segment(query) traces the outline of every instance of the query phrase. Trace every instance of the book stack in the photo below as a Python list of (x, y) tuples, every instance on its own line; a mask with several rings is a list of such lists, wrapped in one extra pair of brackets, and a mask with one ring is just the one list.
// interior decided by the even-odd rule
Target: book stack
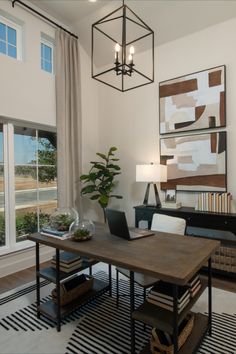
[[(83, 263), (83, 259), (78, 255), (73, 253), (67, 252), (63, 252), (61, 253), (60, 254), (60, 271), (67, 273), (69, 273), (81, 267)], [(52, 268), (56, 269), (56, 256), (53, 256), (51, 263)]]
[(182, 204), (179, 202), (162, 202), (161, 204), (162, 208), (178, 209), (182, 207)]
[(188, 282), (187, 286), (189, 286), (190, 295), (192, 298), (197, 294), (201, 287), (201, 282), (198, 274), (196, 275)]
[(70, 235), (69, 231), (59, 231), (55, 229), (48, 227), (44, 227), (42, 228), (40, 233), (43, 235), (44, 235), (52, 237), (63, 240), (69, 237)]
[(224, 213), (231, 213), (232, 196), (231, 193), (212, 193), (208, 192), (210, 193), (199, 193), (195, 209), (201, 211), (206, 211)]
[[(172, 285), (162, 281), (159, 281), (150, 291), (148, 295), (147, 300), (148, 302), (163, 308), (170, 311), (173, 311), (173, 287)], [(186, 307), (190, 300), (190, 294), (189, 287), (185, 286), (181, 287), (179, 287), (178, 296), (178, 313), (181, 313), (184, 308)]]

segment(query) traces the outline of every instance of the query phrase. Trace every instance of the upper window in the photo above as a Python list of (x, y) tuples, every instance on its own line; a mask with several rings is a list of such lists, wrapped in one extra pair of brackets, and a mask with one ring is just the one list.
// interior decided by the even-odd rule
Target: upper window
[(21, 59), (21, 52), (20, 43), (21, 31), (20, 26), (19, 26), (8, 20), (3, 17), (0, 16), (0, 53), (16, 59)]
[(41, 69), (47, 72), (52, 73), (53, 73), (53, 44), (52, 44), (44, 39), (41, 39)]

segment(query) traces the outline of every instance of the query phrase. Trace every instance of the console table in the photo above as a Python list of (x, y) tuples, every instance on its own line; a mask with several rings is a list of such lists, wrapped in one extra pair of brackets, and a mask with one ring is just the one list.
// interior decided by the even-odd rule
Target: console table
[[(174, 353), (189, 354), (194, 353), (207, 329), (211, 333), (212, 294), (211, 273), (211, 256), (220, 245), (218, 241), (206, 239), (201, 241), (199, 238), (188, 237), (164, 233), (159, 233), (152, 236), (133, 241), (129, 241), (110, 234), (106, 225), (96, 223), (96, 232), (93, 238), (87, 242), (73, 242), (71, 239), (61, 240), (38, 234), (28, 236), (28, 238), (36, 243), (37, 297), (37, 304), (38, 316), (41, 312), (46, 315), (51, 316), (50, 310), (45, 311), (45, 309), (40, 302), (38, 296), (38, 291), (39, 284), (38, 279), (42, 272), (39, 265), (39, 245), (42, 244), (52, 247), (56, 250), (56, 283), (58, 298), (58, 303), (52, 317), (57, 323), (58, 331), (60, 327), (61, 316), (68, 314), (70, 309), (64, 313), (60, 308), (60, 268), (59, 261), (60, 255), (59, 250), (63, 250), (76, 253), (100, 261), (117, 266), (125, 268), (130, 270), (130, 302), (131, 346), (130, 353), (135, 354), (135, 320), (153, 324), (161, 329), (167, 330), (173, 334), (174, 340)], [(146, 304), (142, 307), (135, 309), (134, 296), (134, 272), (140, 272), (170, 283), (173, 287), (174, 307), (173, 313), (162, 309), (154, 305), (154, 310), (150, 309), (150, 305), (146, 310)], [(178, 351), (178, 326), (183, 321), (184, 317), (196, 302), (208, 284), (208, 317), (201, 314), (196, 314), (195, 323), (195, 329), (179, 352)], [(208, 281), (206, 285), (202, 284), (202, 288), (197, 296), (191, 299), (189, 303), (182, 313), (178, 315), (178, 292), (179, 286), (186, 285), (188, 281), (192, 278), (208, 260)]]
[(215, 239), (221, 241), (221, 246), (212, 259), (213, 263), (212, 264), (214, 271), (234, 277), (236, 276), (236, 214), (230, 213), (231, 214), (211, 212), (198, 211), (190, 207), (182, 207), (178, 209), (158, 208), (154, 207), (147, 207), (143, 205), (139, 206), (135, 206), (135, 227), (139, 226), (140, 221), (147, 221), (149, 229), (151, 226), (152, 218), (154, 213), (158, 213), (186, 219), (187, 231), (186, 230), (187, 235)]

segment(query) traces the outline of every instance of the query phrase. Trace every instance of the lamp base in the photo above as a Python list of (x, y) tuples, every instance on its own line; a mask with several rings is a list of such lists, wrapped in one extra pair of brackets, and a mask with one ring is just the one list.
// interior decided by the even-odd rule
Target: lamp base
[(161, 208), (161, 204), (160, 200), (159, 195), (156, 184), (154, 183), (152, 183), (154, 188), (155, 199), (156, 203), (155, 205), (148, 204), (148, 200), (149, 196), (150, 188), (151, 183), (147, 183), (149, 184), (147, 185), (144, 199), (143, 204), (144, 206), (149, 207)]

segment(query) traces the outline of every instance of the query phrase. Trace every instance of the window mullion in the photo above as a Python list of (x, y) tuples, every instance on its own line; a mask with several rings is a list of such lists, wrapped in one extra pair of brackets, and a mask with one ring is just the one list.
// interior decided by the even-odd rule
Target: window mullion
[(5, 226), (5, 247), (9, 248), (10, 241), (9, 238), (10, 233), (9, 230), (9, 223), (10, 225), (9, 218), (9, 170), (8, 165), (9, 167), (8, 160), (8, 124), (4, 124), (3, 127), (3, 151), (4, 171), (4, 206)]
[(37, 183), (36, 181), (37, 189), (37, 216), (38, 230), (38, 232), (40, 228), (39, 225), (40, 212), (39, 197), (39, 174), (38, 167), (39, 169), (38, 164), (38, 155), (39, 143), (38, 130), (36, 130), (36, 140), (37, 138), (36, 143), (36, 173)]
[(7, 139), (8, 151), (8, 158), (7, 162), (8, 168), (8, 192), (7, 190), (8, 197), (8, 201), (7, 203), (8, 207), (7, 211), (8, 217), (8, 223), (7, 227), (9, 232), (9, 243), (10, 247), (14, 247), (16, 244), (16, 229), (15, 224), (16, 226), (15, 205), (15, 181), (14, 160), (14, 128), (13, 124), (9, 123), (8, 125), (7, 123), (8, 129)]

